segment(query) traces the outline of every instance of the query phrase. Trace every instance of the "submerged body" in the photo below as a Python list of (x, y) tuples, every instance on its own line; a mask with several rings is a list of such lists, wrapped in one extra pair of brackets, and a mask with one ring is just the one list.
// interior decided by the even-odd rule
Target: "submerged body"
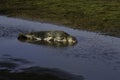
[(76, 38), (63, 31), (40, 31), (36, 32), (32, 32), (25, 34), (19, 34), (18, 39), (22, 41), (31, 42), (32, 43), (33, 41), (33, 43), (37, 42), (38, 43), (42, 43), (43, 42), (48, 44), (52, 44), (57, 45), (55, 44), (61, 43), (67, 45), (72, 45), (76, 43), (77, 43), (77, 42)]

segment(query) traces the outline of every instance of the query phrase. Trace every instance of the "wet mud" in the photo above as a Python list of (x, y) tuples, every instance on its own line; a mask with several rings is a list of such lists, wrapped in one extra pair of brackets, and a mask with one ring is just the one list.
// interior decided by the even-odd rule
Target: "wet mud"
[(1, 55), (0, 58), (0, 80), (84, 80), (83, 76), (80, 76), (79, 74), (79, 76), (71, 74), (67, 72), (63, 71), (59, 69), (46, 68), (37, 66), (26, 67), (24, 68), (20, 66), (31, 64), (33, 62), (28, 61), (25, 59), (15, 58), (9, 55)]

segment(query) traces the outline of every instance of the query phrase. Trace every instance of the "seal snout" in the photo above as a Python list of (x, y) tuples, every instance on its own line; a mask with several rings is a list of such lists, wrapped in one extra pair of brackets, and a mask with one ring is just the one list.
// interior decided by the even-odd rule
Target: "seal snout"
[(20, 33), (18, 37), (19, 40), (26, 40), (27, 38), (25, 35)]

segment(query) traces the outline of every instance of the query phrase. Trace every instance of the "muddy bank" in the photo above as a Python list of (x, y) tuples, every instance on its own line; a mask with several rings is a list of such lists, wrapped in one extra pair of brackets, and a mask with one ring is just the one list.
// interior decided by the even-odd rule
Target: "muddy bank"
[[(15, 58), (9, 55), (3, 54), (5, 55), (0, 55), (0, 80), (84, 80), (83, 76), (79, 76), (71, 74), (67, 72), (63, 71), (59, 69), (46, 68), (38, 66), (34, 66), (30, 67), (25, 66), (25, 65), (27, 65), (33, 63), (29, 61), (28, 60), (19, 58)], [(24, 67), (27, 67), (25, 68), (23, 68), (23, 67), (24, 64)]]

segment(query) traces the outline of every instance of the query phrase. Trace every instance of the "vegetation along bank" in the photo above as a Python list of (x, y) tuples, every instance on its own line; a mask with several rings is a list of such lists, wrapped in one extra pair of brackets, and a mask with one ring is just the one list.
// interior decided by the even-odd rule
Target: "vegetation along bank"
[(120, 0), (0, 0), (0, 14), (2, 15), (6, 15), (14, 17), (26, 18), (34, 20), (39, 20), (41, 21), (55, 23), (64, 25), (70, 27), (74, 28), (79, 29), (96, 32), (101, 32), (104, 34), (110, 35), (113, 36), (120, 37)]

